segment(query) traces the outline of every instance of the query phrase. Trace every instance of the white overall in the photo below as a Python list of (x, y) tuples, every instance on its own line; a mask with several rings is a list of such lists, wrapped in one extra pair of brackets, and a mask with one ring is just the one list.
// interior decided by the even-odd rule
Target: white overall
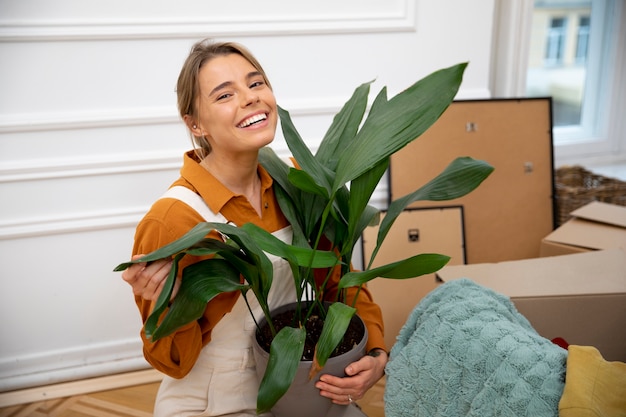
[[(235, 417), (256, 416), (256, 399), (259, 385), (255, 369), (255, 363), (251, 347), (256, 327), (242, 296), (241, 295), (230, 313), (227, 313), (213, 329), (211, 340), (201, 351), (200, 355), (190, 373), (180, 380), (165, 376), (158, 392), (155, 404), (154, 417), (222, 416)], [(291, 270), (287, 262), (280, 258), (267, 254), (274, 266), (274, 281), (269, 295), (270, 307), (274, 308), (295, 301), (296, 297)], [(170, 189), (162, 198), (177, 198), (193, 208), (209, 222), (227, 222), (220, 213), (215, 214), (211, 211), (199, 195), (184, 187), (177, 186)], [(273, 233), (282, 240), (290, 244), (292, 237), (291, 226)], [(262, 316), (260, 306), (251, 293), (247, 299), (257, 319)]]

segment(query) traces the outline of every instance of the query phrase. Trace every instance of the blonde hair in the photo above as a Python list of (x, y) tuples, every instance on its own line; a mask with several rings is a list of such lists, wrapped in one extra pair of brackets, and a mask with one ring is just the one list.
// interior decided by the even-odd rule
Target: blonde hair
[[(177, 85), (177, 103), (180, 116), (183, 118), (188, 115), (194, 120), (198, 120), (198, 107), (200, 90), (200, 86), (198, 78), (200, 70), (204, 64), (216, 57), (234, 54), (238, 54), (248, 61), (256, 70), (260, 72), (269, 88), (271, 89), (271, 85), (261, 65), (248, 49), (241, 45), (233, 42), (215, 42), (209, 39), (205, 39), (197, 42), (193, 45), (189, 54), (183, 65), (178, 78)], [(200, 160), (211, 152), (211, 147), (205, 137), (201, 136), (192, 135), (195, 149)]]

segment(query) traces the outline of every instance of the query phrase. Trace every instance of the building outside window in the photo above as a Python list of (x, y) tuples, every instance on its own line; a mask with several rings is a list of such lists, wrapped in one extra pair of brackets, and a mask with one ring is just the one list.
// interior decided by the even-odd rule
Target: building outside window
[(581, 16), (578, 26), (578, 33), (576, 49), (576, 63), (585, 65), (587, 58), (587, 53), (589, 40), (590, 24), (590, 16)]
[(585, 62), (588, 44), (590, 25), (590, 16), (592, 12), (592, 2), (588, 0), (573, 1), (547, 0), (537, 0), (534, 5), (532, 30), (527, 73), (526, 92), (528, 96), (551, 96), (553, 101), (553, 126), (573, 126), (580, 125), (584, 108), (585, 90), (588, 72)]
[(547, 37), (545, 57), (545, 66), (553, 66), (561, 64), (563, 59), (566, 34), (565, 28), (566, 30), (565, 18), (559, 17), (551, 18), (548, 30), (546, 36)]

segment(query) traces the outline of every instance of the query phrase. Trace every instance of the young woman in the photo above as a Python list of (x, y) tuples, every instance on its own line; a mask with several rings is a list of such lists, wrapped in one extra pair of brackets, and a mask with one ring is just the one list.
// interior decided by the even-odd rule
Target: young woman
[[(180, 178), (171, 185), (178, 190), (190, 191), (204, 203), (213, 222), (217, 219), (237, 225), (252, 222), (282, 239), (290, 239), (291, 230), (277, 203), (272, 187), (272, 178), (258, 162), (258, 150), (273, 142), (278, 118), (276, 101), (270, 84), (260, 64), (243, 46), (232, 43), (216, 43), (205, 40), (194, 45), (180, 73), (177, 86), (179, 113), (194, 139), (195, 149), (185, 154)], [(254, 324), (239, 292), (224, 293), (209, 302), (202, 317), (171, 335), (153, 343), (142, 333), (145, 357), (152, 366), (165, 374), (155, 405), (155, 416), (242, 416), (255, 415), (258, 384), (251, 350)], [(388, 358), (383, 338), (381, 312), (364, 287), (358, 297), (357, 308), (368, 329), (368, 350), (373, 353), (349, 365), (344, 379), (324, 374), (317, 385), (321, 394), (339, 404), (349, 404), (358, 399), (381, 378)], [(156, 201), (137, 227), (133, 254), (148, 253), (178, 238), (207, 217), (183, 200), (171, 194)], [(121, 275), (131, 285), (143, 320), (147, 319), (160, 292), (171, 265), (167, 260), (148, 264), (136, 264)], [(280, 259), (274, 259), (274, 283), (270, 299), (274, 307), (296, 300), (288, 265)], [(186, 257), (181, 263), (181, 269), (201, 258)], [(335, 275), (327, 297), (333, 297), (333, 286), (339, 278)]]

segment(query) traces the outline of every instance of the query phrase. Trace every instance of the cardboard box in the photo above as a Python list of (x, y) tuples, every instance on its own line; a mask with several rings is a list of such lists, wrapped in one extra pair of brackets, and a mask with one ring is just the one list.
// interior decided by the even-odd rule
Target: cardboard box
[(626, 361), (626, 250), (616, 248), (559, 256), (489, 264), (446, 266), (436, 274), (443, 283), (465, 277), (511, 298), (520, 313), (527, 318), (540, 335), (551, 340), (562, 336), (569, 344), (595, 346), (608, 361)]
[(553, 256), (595, 250), (618, 248), (626, 248), (626, 207), (595, 201), (571, 212), (572, 218), (560, 227), (542, 239), (540, 249), (540, 257)]
[[(448, 264), (464, 264), (465, 258), (463, 215), (463, 208), (458, 206), (405, 210), (398, 217), (390, 229), (387, 237), (373, 263), (374, 267), (397, 261), (422, 253), (439, 253), (452, 257)], [(368, 287), (377, 303), (382, 308), (385, 330), (385, 341), (388, 348), (392, 347), (401, 328), (413, 309), (426, 294), (438, 286), (434, 274), (404, 280), (395, 280), (379, 278), (369, 282)], [(364, 264), (368, 264), (376, 244), (378, 227), (367, 227), (362, 236)]]

